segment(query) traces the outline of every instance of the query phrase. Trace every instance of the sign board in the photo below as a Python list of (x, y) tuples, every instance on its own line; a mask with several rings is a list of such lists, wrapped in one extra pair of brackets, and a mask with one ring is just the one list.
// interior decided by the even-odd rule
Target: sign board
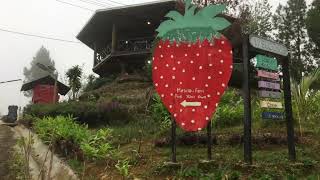
[(266, 101), (260, 101), (260, 107), (263, 108), (271, 108), (278, 109), (282, 109), (283, 107), (281, 102)]
[(275, 82), (262, 81), (258, 81), (258, 87), (260, 88), (264, 88), (271, 89), (280, 90), (280, 84)]
[(262, 77), (271, 79), (275, 80), (279, 80), (279, 75), (278, 73), (270, 72), (262, 70), (258, 70), (257, 72), (257, 76), (260, 77)]
[(274, 71), (278, 71), (278, 64), (276, 59), (272, 58), (262, 55), (258, 55), (255, 57), (256, 63), (256, 65), (254, 65), (258, 68), (261, 68)]
[(281, 44), (265, 39), (262, 38), (254, 35), (250, 35), (249, 40), (250, 43), (254, 48), (262, 50), (273, 53), (279, 55), (283, 56), (287, 56), (288, 54), (288, 49), (284, 46)]
[(177, 123), (177, 125), (186, 131), (199, 131), (206, 128), (212, 117), (225, 90), (226, 90), (232, 73), (233, 65), (232, 45), (226, 38), (214, 39), (214, 45), (209, 43), (199, 43), (201, 42), (190, 44), (182, 41), (179, 45), (169, 43), (168, 41), (159, 41), (155, 48), (153, 55), (152, 72), (153, 81), (155, 88), (163, 103)]
[(281, 97), (281, 92), (269, 91), (264, 90), (260, 90), (258, 93), (260, 98), (267, 98), (280, 99)]
[(269, 119), (276, 120), (280, 120), (284, 119), (284, 114), (281, 112), (263, 112), (262, 115), (262, 119)]

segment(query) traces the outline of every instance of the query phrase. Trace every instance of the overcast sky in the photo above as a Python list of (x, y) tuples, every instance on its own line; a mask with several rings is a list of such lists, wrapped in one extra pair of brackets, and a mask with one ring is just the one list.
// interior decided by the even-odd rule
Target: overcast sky
[[(93, 14), (93, 12), (62, 3), (57, 0), (9, 0), (1, 2), (0, 11), (0, 29), (15, 31), (31, 34), (46, 36), (73, 41), (78, 41), (75, 37), (81, 29)], [(43, 45), (50, 51), (50, 56), (56, 62), (56, 67), (60, 74), (64, 74), (66, 70), (74, 65), (79, 65), (83, 66), (86, 75), (92, 73), (93, 51), (81, 43), (69, 43), (30, 37), (0, 31), (0, 81), (5, 81), (15, 79), (23, 79), (23, 68), (29, 65), (38, 49)], [(20, 91), (22, 82), (13, 82), (15, 83), (0, 84), (0, 114), (7, 114), (7, 107), (12, 104), (22, 106), (29, 102), (31, 98), (25, 98)], [(63, 0), (63, 1), (94, 10), (102, 8), (102, 7), (84, 3), (80, 0)], [(135, 4), (154, 0), (112, 0), (124, 4)], [(119, 4), (113, 3), (108, 0), (96, 0), (115, 6), (119, 6)], [(279, 0), (269, 0), (274, 7), (279, 4)], [(281, 3), (285, 3), (287, 0), (282, 0)]]

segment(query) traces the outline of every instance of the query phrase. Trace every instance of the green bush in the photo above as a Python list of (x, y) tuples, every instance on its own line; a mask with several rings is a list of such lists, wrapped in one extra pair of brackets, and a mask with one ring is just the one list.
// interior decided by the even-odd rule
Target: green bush
[(84, 89), (84, 92), (87, 92), (98, 89), (103, 86), (111, 83), (115, 80), (116, 76), (115, 75), (111, 75), (107, 77), (100, 77), (96, 78), (90, 77), (90, 78), (87, 84)]
[(171, 116), (169, 112), (163, 104), (161, 100), (159, 95), (157, 94), (155, 94), (153, 98), (153, 102), (151, 106), (151, 113), (152, 117), (156, 122), (160, 124), (160, 128), (161, 132), (167, 131), (170, 128), (171, 124)]
[(82, 123), (86, 123), (90, 125), (103, 124), (114, 124), (125, 123), (131, 120), (132, 117), (129, 114), (127, 109), (116, 102), (111, 101), (109, 102), (103, 102), (99, 103), (91, 102), (66, 102), (55, 104), (38, 104), (28, 105), (24, 110), (24, 114), (33, 116), (41, 118), (49, 116), (51, 117), (72, 115), (75, 119), (77, 121)]
[(71, 116), (66, 117), (62, 116), (58, 116), (54, 118), (50, 117), (46, 117), (42, 119), (38, 118), (36, 120), (34, 126), (35, 131), (39, 136), (39, 137), (47, 143), (64, 139), (65, 140), (69, 140), (77, 144), (79, 144), (83, 141), (88, 139), (90, 136), (90, 132), (87, 128), (87, 127), (83, 125), (77, 124)]
[(68, 147), (70, 148), (70, 143), (72, 143), (71, 149), (66, 149), (63, 145), (63, 147), (58, 146), (55, 148), (61, 148), (60, 151), (68, 151), (72, 152), (76, 154), (83, 154), (84, 158), (90, 160), (100, 160), (105, 159), (114, 155), (115, 151), (109, 142), (111, 137), (111, 129), (101, 129), (94, 133), (88, 130), (88, 126), (77, 124), (71, 116), (66, 117), (62, 116), (58, 116), (54, 118), (48, 117), (42, 119), (38, 118), (35, 121), (34, 127), (35, 131), (44, 142), (48, 144), (60, 145), (64, 143), (64, 142), (68, 142)]
[(235, 90), (233, 89), (228, 89), (224, 94), (222, 97), (218, 107), (217, 108), (214, 116), (213, 117), (213, 123), (214, 127), (216, 127), (223, 128), (236, 126), (241, 124), (243, 119), (243, 101), (240, 94)]

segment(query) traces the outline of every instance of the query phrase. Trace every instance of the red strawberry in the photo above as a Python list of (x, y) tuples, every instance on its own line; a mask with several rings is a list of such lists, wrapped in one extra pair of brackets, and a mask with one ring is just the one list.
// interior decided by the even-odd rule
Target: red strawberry
[(187, 131), (196, 131), (205, 128), (213, 115), (220, 99), (226, 88), (232, 72), (232, 47), (230, 43), (224, 36), (220, 35), (217, 31), (222, 29), (230, 24), (222, 18), (211, 18), (224, 10), (225, 6), (208, 6), (194, 15), (194, 6), (187, 0), (185, 17), (175, 12), (171, 12), (166, 16), (174, 19), (163, 22), (157, 30), (159, 32), (158, 37), (161, 38), (154, 51), (153, 66), (153, 79), (154, 85), (162, 100), (166, 107), (174, 118), (179, 126)]

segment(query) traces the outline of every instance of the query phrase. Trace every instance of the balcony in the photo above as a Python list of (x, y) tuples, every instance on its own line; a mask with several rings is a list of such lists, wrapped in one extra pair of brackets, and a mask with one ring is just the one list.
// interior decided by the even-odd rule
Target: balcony
[[(133, 56), (131, 57), (138, 55), (147, 55), (151, 53), (152, 44), (154, 39), (153, 37), (148, 37), (146, 38), (137, 38), (117, 41), (116, 48), (114, 52), (112, 52), (112, 43), (107, 44), (101, 51), (96, 53), (96, 57), (94, 60), (94, 69), (96, 69), (100, 64), (107, 63), (107, 62), (112, 60), (112, 57), (119, 57), (117, 58), (124, 56), (128, 57)], [(145, 61), (145, 59), (141, 59), (141, 63)]]

